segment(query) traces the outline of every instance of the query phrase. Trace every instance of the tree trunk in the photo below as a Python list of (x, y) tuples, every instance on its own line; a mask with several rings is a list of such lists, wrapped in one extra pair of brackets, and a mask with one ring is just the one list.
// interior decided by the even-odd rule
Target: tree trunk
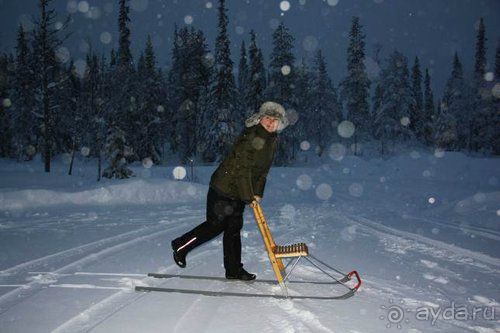
[(73, 139), (72, 152), (71, 161), (70, 163), (68, 175), (72, 175), (73, 161), (74, 163), (75, 151), (76, 141), (77, 140)]

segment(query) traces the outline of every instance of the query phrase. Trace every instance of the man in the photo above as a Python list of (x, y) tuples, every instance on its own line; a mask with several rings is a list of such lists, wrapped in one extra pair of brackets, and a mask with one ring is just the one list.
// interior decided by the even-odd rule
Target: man
[(223, 232), (223, 244), (225, 275), (227, 279), (252, 280), (256, 278), (255, 274), (248, 273), (241, 262), (241, 244), (240, 231), (243, 225), (243, 214), (246, 203), (252, 207), (262, 199), (267, 175), (277, 147), (277, 132), (283, 130), (287, 124), (284, 108), (280, 104), (272, 102), (264, 102), (258, 113), (254, 114), (245, 121), (246, 128), (237, 139), (229, 155), (218, 167), (212, 175), (207, 198), (206, 221), (171, 242), (174, 260), (179, 267), (186, 267), (186, 255), (196, 247), (212, 239)]

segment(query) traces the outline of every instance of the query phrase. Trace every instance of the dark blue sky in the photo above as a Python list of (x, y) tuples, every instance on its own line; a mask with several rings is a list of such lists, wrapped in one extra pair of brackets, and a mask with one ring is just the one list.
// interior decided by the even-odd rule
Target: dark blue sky
[[(345, 74), (347, 38), (352, 15), (359, 16), (366, 35), (367, 55), (373, 57), (373, 44), (381, 43), (383, 57), (396, 48), (408, 57), (411, 65), (415, 56), (420, 56), (422, 66), (430, 69), (433, 76), (433, 86), (437, 93), (441, 92), (450, 72), (453, 53), (457, 50), (467, 72), (472, 68), (477, 24), (480, 17), (484, 17), (487, 30), (488, 60), (492, 71), (497, 38), (500, 38), (500, 0), (289, 0), (290, 7), (287, 11), (280, 8), (281, 1), (263, 0), (227, 0), (232, 56), (236, 68), (239, 58), (239, 48), (243, 39), (248, 43), (250, 30), (254, 29), (257, 33), (259, 42), (264, 51), (266, 66), (269, 62), (272, 30), (281, 19), (296, 38), (294, 51), (298, 59), (312, 55), (309, 51), (321, 48), (326, 58), (330, 74), (336, 85)], [(182, 26), (192, 21), (191, 25), (204, 31), (212, 51), (217, 31), (217, 0), (130, 0), (132, 45), (135, 57), (144, 46), (147, 34), (151, 34), (160, 66), (168, 65), (174, 24)], [(75, 32), (65, 44), (75, 60), (84, 59), (87, 48), (85, 40), (90, 37), (94, 49), (107, 51), (116, 46), (118, 1), (102, 0), (70, 1), (54, 0), (52, 4), (60, 14), (72, 13), (73, 21), (68, 30)], [(30, 17), (37, 14), (37, 0), (0, 0), (0, 51), (13, 51), (18, 23), (23, 22), (28, 28)], [(377, 75), (377, 66), (368, 58), (369, 75)]]

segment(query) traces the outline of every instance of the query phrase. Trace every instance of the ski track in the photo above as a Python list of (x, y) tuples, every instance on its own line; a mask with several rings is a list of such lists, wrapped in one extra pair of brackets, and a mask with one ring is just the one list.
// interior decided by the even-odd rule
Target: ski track
[(492, 273), (499, 274), (500, 270), (496, 268), (500, 266), (500, 259), (489, 256), (489, 255), (473, 251), (449, 244), (423, 236), (391, 228), (363, 217), (339, 213), (339, 216), (343, 216), (344, 221), (363, 228), (376, 235), (378, 239), (384, 242), (390, 242), (393, 244), (408, 244), (404, 246), (439, 259), (445, 258), (450, 261), (461, 264), (468, 264)]
[(45, 280), (40, 281), (36, 279), (20, 287), (8, 292), (0, 297), (0, 315), (4, 313), (17, 304), (36, 294), (54, 282), (51, 278), (60, 274), (66, 274), (78, 271), (82, 267), (141, 242), (160, 237), (172, 231), (180, 228), (182, 226), (175, 226), (168, 228), (162, 225), (152, 227), (130, 232), (120, 235), (61, 252), (19, 265), (13, 267), (7, 270), (3, 271), (3, 275), (11, 275), (15, 273), (18, 275), (23, 272), (37, 267), (56, 264), (60, 259), (72, 258), (79, 255), (78, 259), (53, 271), (48, 274), (48, 282)]
[[(52, 265), (73, 259), (70, 263), (51, 272), (47, 272), (55, 277), (69, 275), (85, 275), (79, 269), (105, 256), (111, 255), (135, 244), (170, 233), (177, 229), (185, 228), (185, 223), (165, 229), (166, 224), (143, 228), (87, 244), (17, 265), (0, 272), (0, 278), (21, 275), (35, 269)], [(500, 271), (493, 267), (500, 267), (500, 260), (489, 256), (414, 234), (384, 226), (365, 217), (345, 214), (336, 211), (333, 215), (346, 224), (359, 226), (382, 241), (387, 240), (397, 243), (411, 241), (410, 248), (440, 259), (446, 258), (460, 264), (468, 264), (495, 273)], [(149, 294), (147, 293), (137, 293), (132, 290), (120, 288), (118, 292), (104, 299), (66, 321), (52, 332), (56, 333), (77, 332), (90, 332), (128, 306)], [(265, 304), (281, 311), (266, 311), (267, 322), (273, 325), (272, 331), (334, 332), (322, 324), (319, 317), (307, 306), (307, 302), (295, 302), (288, 300), (269, 300)], [(35, 294), (48, 286), (34, 281), (0, 297), (0, 315), (12, 306)], [(194, 299), (183, 315), (176, 323), (173, 332), (183, 331), (186, 326), (195, 325), (191, 320), (191, 314), (200, 312), (195, 309), (202, 308), (208, 320), (209, 316), (206, 312), (215, 313), (219, 307), (213, 307), (213, 302), (204, 302), (212, 297), (199, 296)], [(385, 296), (399, 297), (404, 289), (412, 290), (401, 284), (399, 292), (393, 288), (387, 288), (387, 282), (365, 279), (370, 286), (364, 291), (375, 296)], [(271, 230), (277, 230), (276, 236), (280, 239), (298, 239), (310, 226), (306, 222), (299, 228), (289, 230), (280, 223), (275, 222), (271, 224)], [(160, 286), (168, 281), (146, 277), (139, 282), (153, 286)], [(260, 249), (262, 245), (259, 237), (250, 246)], [(85, 287), (81, 285), (50, 285), (50, 287)], [(192, 258), (205, 255), (211, 250), (209, 249), (196, 254)], [(279, 220), (279, 215), (269, 214), (269, 220)], [(184, 212), (178, 212), (174, 215), (192, 214), (187, 208)], [(200, 219), (191, 215), (182, 220)], [(117, 275), (135, 276), (135, 274), (117, 273)], [(426, 261), (424, 265), (432, 266), (432, 262)], [(329, 217), (332, 213), (326, 213), (324, 217)], [(177, 266), (171, 265), (166, 270)], [(489, 233), (495, 238), (495, 233)], [(114, 273), (102, 273), (108, 275)], [(175, 217), (178, 221), (180, 216)], [(471, 258), (475, 261), (467, 260)]]

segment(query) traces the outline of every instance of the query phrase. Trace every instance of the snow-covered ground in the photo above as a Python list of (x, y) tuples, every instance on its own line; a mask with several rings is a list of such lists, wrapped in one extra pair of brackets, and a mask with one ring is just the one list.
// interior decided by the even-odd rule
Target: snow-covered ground
[[(76, 161), (74, 176), (67, 176), (67, 160), (54, 161), (52, 174), (44, 174), (42, 162), (19, 163), (0, 160), (0, 332), (342, 332), (500, 332), (500, 161), (496, 159), (472, 158), (459, 153), (429, 153), (413, 151), (387, 160), (375, 159), (365, 160), (350, 156), (333, 160), (325, 160), (316, 167), (272, 168), (263, 201), (263, 208), (277, 243), (306, 242), (313, 254), (343, 271), (358, 270), (364, 282), (359, 292), (349, 300), (289, 300), (229, 297), (222, 298), (196, 295), (134, 292), (134, 285), (142, 285), (260, 293), (280, 293), (279, 288), (270, 284), (176, 279), (155, 279), (146, 277), (147, 271), (206, 276), (223, 276), (221, 236), (192, 252), (185, 270), (178, 268), (171, 259), (170, 240), (204, 220), (207, 185), (213, 167), (195, 167), (198, 183), (173, 180), (171, 167), (144, 168), (141, 164), (133, 166), (137, 176), (131, 179), (95, 181), (95, 161)], [(273, 274), (251, 211), (247, 207), (242, 235), (244, 266), (261, 279), (273, 279)], [(312, 268), (305, 265), (294, 269), (295, 278), (312, 279)], [(290, 292), (318, 294), (317, 285), (297, 290), (293, 284)]]

